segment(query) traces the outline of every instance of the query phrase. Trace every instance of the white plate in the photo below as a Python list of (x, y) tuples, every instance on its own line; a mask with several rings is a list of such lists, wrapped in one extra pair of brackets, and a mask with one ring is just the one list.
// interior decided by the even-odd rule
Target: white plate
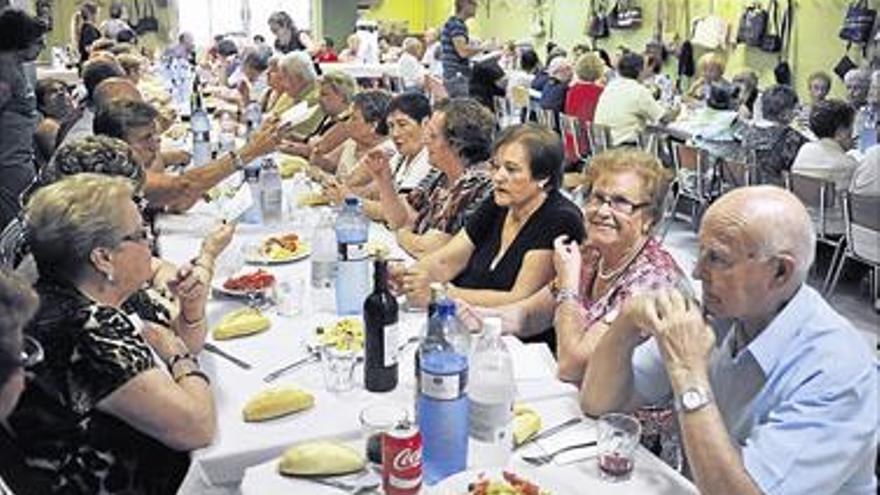
[[(223, 286), (224, 282), (233, 277), (229, 277), (222, 279), (214, 279), (212, 282), (212, 289), (221, 294), (234, 297), (247, 298), (250, 291), (240, 290), (234, 290), (228, 289)], [(271, 293), (277, 282), (277, 277), (274, 283), (267, 287), (253, 292), (265, 294)], [(238, 277), (244, 274), (254, 272), (257, 270), (243, 270), (233, 276)]]
[(562, 475), (555, 475), (551, 472), (543, 471), (539, 472), (533, 469), (518, 466), (509, 468), (497, 468), (475, 469), (462, 472), (445, 479), (435, 486), (428, 492), (432, 495), (468, 495), (468, 485), (478, 480), (481, 473), (485, 473), (484, 477), (494, 481), (503, 481), (502, 472), (508, 471), (538, 486), (542, 495), (567, 495), (579, 493), (577, 489), (565, 484)]
[(306, 258), (311, 254), (310, 246), (304, 243), (299, 243), (297, 250), (290, 255), (284, 258), (271, 258), (266, 256), (259, 251), (262, 243), (251, 245), (246, 248), (245, 261), (246, 263), (258, 265), (272, 265), (289, 263)]

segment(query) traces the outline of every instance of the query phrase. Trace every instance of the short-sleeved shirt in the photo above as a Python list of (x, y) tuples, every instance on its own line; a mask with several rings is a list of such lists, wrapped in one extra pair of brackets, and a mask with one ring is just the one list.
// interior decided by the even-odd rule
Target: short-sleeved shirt
[[(715, 325), (718, 341), (710, 356), (709, 373), (712, 392), (732, 443), (740, 452), (745, 469), (763, 494), (796, 494), (875, 495), (877, 485), (874, 473), (880, 417), (880, 391), (878, 362), (858, 332), (811, 287), (804, 285), (764, 330), (734, 356), (734, 333), (726, 322)], [(633, 355), (634, 387), (639, 397), (650, 404), (671, 399), (671, 389), (657, 343), (652, 339), (638, 347)]]
[(553, 240), (560, 235), (566, 235), (580, 243), (584, 236), (583, 220), (580, 211), (576, 205), (554, 190), (548, 194), (542, 205), (528, 218), (497, 263), (493, 265), (501, 245), (501, 236), (508, 209), (497, 205), (493, 197), (488, 197), (469, 220), (465, 232), (475, 248), (465, 268), (453, 281), (457, 287), (508, 291), (513, 288), (525, 257), (527, 253), (533, 250), (553, 250)]
[(767, 121), (745, 125), (735, 133), (742, 145), (748, 152), (753, 152), (761, 182), (782, 184), (782, 172), (790, 170), (800, 149), (808, 140), (803, 134), (789, 126), (772, 123)]
[(462, 37), (469, 43), (469, 32), (464, 20), (452, 15), (442, 27), (440, 38), (441, 50), (441, 59), (443, 66), (443, 72), (444, 78), (451, 78), (459, 74), (468, 78), (471, 72), (469, 59), (465, 57), (461, 57), (456, 50), (453, 39), (457, 37)]
[[(93, 302), (69, 285), (41, 280), (36, 285), (41, 304), (37, 315), (24, 332), (44, 344), (45, 360), (28, 373), (26, 389), (8, 422), (26, 463), (34, 470), (44, 472), (53, 482), (52, 494), (126, 494), (175, 493), (189, 466), (188, 453), (175, 451), (117, 418), (98, 409), (97, 404), (136, 376), (155, 367), (156, 362), (138, 327), (121, 310)], [(150, 304), (149, 296), (143, 295), (128, 300), (126, 311), (133, 311), (145, 320), (154, 320), (165, 311)]]
[(585, 316), (585, 330), (591, 328), (594, 324), (607, 317), (613, 317), (625, 301), (637, 293), (676, 287), (689, 289), (685, 275), (672, 257), (655, 238), (651, 237), (645, 243), (640, 252), (624, 271), (614, 280), (601, 297), (594, 299), (590, 297), (595, 278), (598, 272), (599, 252), (590, 248), (584, 256), (581, 273), (581, 300)]
[(658, 122), (665, 113), (664, 107), (654, 99), (650, 90), (638, 81), (624, 77), (618, 77), (608, 83), (599, 98), (595, 112), (594, 123), (608, 126), (611, 131), (612, 146), (616, 146), (627, 143), (635, 143), (639, 132), (643, 130), (646, 124)]
[(453, 184), (449, 184), (448, 176), (435, 168), (422, 180), (420, 184), (407, 195), (407, 201), (418, 214), (413, 229), (414, 233), (423, 234), (432, 228), (453, 235), (463, 228), (471, 215), (493, 191), (490, 168), (485, 162), (467, 167), (465, 171)]

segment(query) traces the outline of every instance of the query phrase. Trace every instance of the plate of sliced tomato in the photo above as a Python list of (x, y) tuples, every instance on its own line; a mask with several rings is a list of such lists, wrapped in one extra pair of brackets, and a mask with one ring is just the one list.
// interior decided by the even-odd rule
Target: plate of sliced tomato
[(273, 289), (276, 281), (275, 276), (263, 269), (246, 271), (241, 272), (224, 280), (215, 280), (212, 286), (215, 291), (226, 295), (238, 297), (246, 297), (250, 294), (259, 293), (264, 293)]
[(554, 478), (530, 469), (518, 467), (506, 469), (496, 468), (470, 470), (459, 473), (444, 480), (437, 485), (435, 493), (462, 495), (566, 495), (578, 492)]

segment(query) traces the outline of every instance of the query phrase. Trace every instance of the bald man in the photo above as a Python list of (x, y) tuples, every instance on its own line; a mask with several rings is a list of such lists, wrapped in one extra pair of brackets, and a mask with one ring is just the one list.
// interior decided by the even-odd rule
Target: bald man
[(676, 411), (684, 448), (694, 481), (702, 494), (876, 494), (874, 468), (878, 438), (878, 364), (858, 332), (805, 282), (814, 255), (815, 237), (809, 215), (799, 201), (788, 192), (770, 185), (737, 189), (721, 197), (706, 212), (699, 234), (699, 256), (694, 275), (703, 285), (703, 307), (674, 290), (631, 297), (598, 346), (586, 374), (581, 393), (582, 408), (587, 414), (598, 415), (611, 411), (632, 410), (641, 405), (671, 403)]

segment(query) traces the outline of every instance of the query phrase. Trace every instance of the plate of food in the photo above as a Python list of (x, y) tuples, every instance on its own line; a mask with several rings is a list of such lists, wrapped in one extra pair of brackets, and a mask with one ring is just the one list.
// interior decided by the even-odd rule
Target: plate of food
[(264, 239), (259, 243), (245, 247), (245, 261), (252, 264), (279, 264), (293, 262), (310, 256), (310, 247), (305, 243), (294, 233), (289, 233), (270, 236)]
[(517, 467), (508, 469), (497, 468), (468, 470), (454, 475), (440, 482), (432, 493), (447, 495), (566, 495), (580, 492), (576, 489), (568, 486), (551, 475), (524, 468)]
[(249, 294), (258, 293), (264, 293), (270, 290), (274, 287), (276, 280), (272, 274), (262, 269), (258, 269), (251, 271), (245, 271), (229, 277), (225, 280), (215, 279), (212, 288), (219, 293), (236, 297), (248, 297)]
[(361, 352), (364, 346), (365, 335), (362, 320), (355, 318), (344, 318), (337, 321), (322, 325), (317, 326), (315, 330), (315, 339), (317, 345), (327, 347), (334, 347), (339, 350)]

